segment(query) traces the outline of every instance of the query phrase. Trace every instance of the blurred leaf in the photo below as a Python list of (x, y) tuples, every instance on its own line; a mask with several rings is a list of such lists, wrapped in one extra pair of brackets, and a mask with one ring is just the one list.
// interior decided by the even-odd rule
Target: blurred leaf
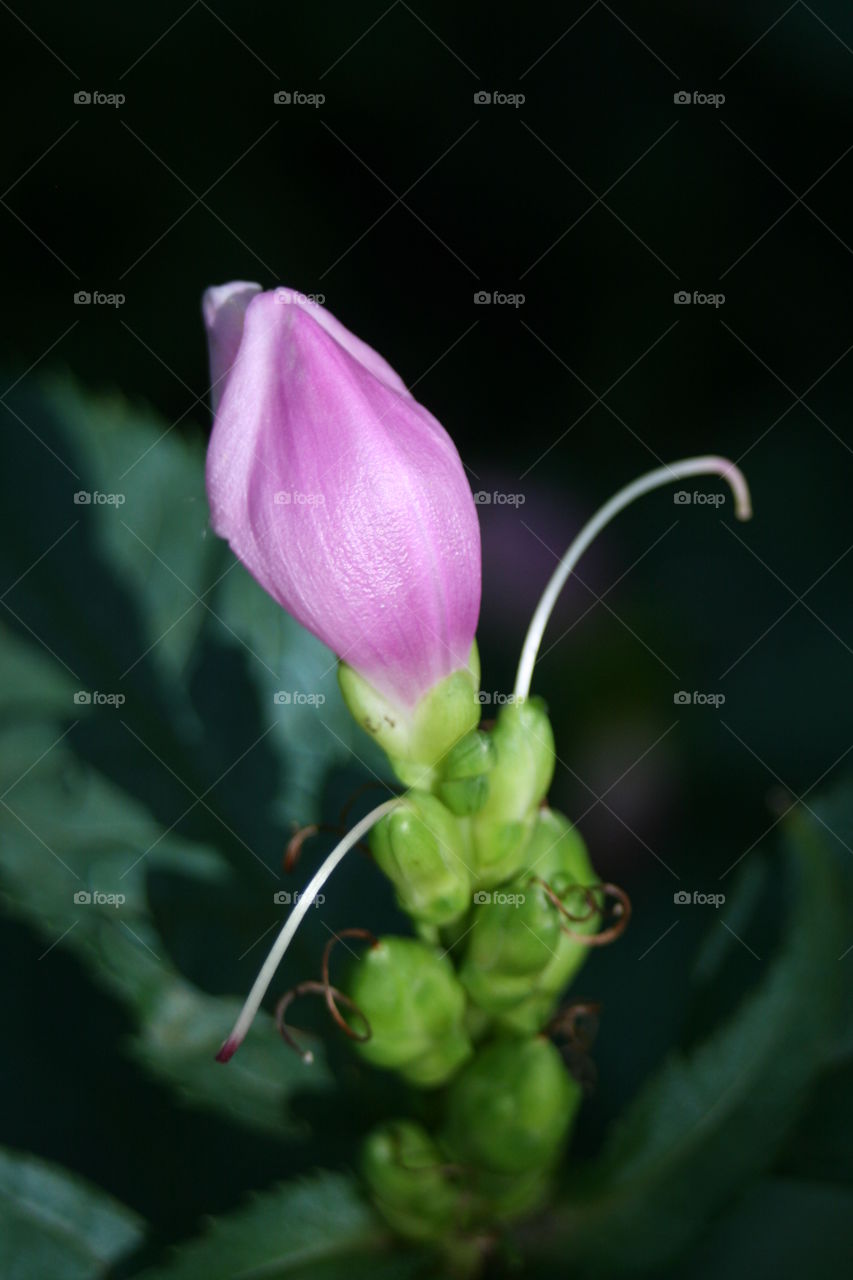
[(853, 1261), (853, 1234), (849, 1229), (853, 1213), (853, 1190), (775, 1177), (761, 1180), (704, 1239), (690, 1260), (690, 1280), (755, 1280), (756, 1276), (794, 1277), (812, 1274), (849, 1275)]
[[(50, 946), (70, 946), (86, 960), (98, 980), (128, 1002), (140, 1027), (131, 1052), (194, 1105), (212, 1106), (272, 1134), (294, 1134), (286, 1100), (294, 1088), (321, 1089), (329, 1080), (321, 1055), (311, 1071), (283, 1049), (266, 1015), (227, 1071), (212, 1060), (235, 1017), (241, 1000), (214, 992), (246, 989), (282, 912), (273, 895), (282, 885), (281, 856), (294, 821), (317, 819), (330, 770), (349, 764), (358, 730), (341, 705), (332, 655), (268, 598), (207, 529), (203, 452), (150, 416), (115, 399), (88, 401), (65, 383), (9, 399), (29, 433), (16, 422), (14, 464), (0, 465), (0, 495), (11, 533), (0, 544), (0, 573), (6, 588), (0, 618), (0, 836), (5, 850), (1, 884), (10, 909), (34, 922)], [(317, 961), (309, 925), (293, 947), (291, 962), (298, 973)], [(276, 703), (277, 690), (313, 694), (313, 700)], [(12, 439), (0, 433), (0, 455)]]
[(578, 1178), (572, 1194), (557, 1207), (552, 1221), (528, 1237), (532, 1252), (544, 1257), (569, 1256), (589, 1274), (620, 1274), (658, 1268), (680, 1251), (735, 1192), (771, 1163), (801, 1110), (807, 1086), (815, 1077), (838, 1024), (841, 999), (840, 940), (849, 929), (850, 901), (842, 895), (843, 882), (833, 841), (818, 823), (799, 812), (786, 824), (789, 906), (784, 945), (730, 1020), (691, 1053), (673, 1056), (642, 1091), (615, 1128), (598, 1164)]
[(376, 1280), (404, 1280), (423, 1260), (419, 1255), (391, 1252), (393, 1246), (387, 1233), (347, 1179), (336, 1174), (322, 1174), (254, 1197), (247, 1206), (227, 1216), (210, 1220), (204, 1235), (178, 1248), (172, 1260), (141, 1274), (140, 1280), (197, 1280), (201, 1276), (239, 1276), (243, 1280), (276, 1280), (281, 1276), (293, 1280), (358, 1280), (376, 1276)]
[(111, 1264), (140, 1243), (143, 1225), (138, 1217), (97, 1188), (67, 1172), (28, 1155), (0, 1150), (0, 1272), (6, 1280), (40, 1280), (61, 1276), (63, 1280), (93, 1280), (104, 1275)]

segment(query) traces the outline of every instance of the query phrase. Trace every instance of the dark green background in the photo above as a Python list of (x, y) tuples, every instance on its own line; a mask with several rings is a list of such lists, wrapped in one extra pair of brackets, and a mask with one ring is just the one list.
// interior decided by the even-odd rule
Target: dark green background
[[(240, 277), (324, 294), (329, 309), (388, 358), (453, 435), (478, 489), (522, 495), (523, 506), (483, 506), (484, 596), (480, 638), (486, 691), (509, 689), (525, 625), (555, 559), (593, 508), (639, 472), (690, 453), (715, 452), (740, 460), (752, 487), (756, 519), (741, 527), (724, 506), (678, 506), (667, 489), (620, 519), (582, 563), (553, 620), (534, 687), (550, 701), (560, 759), (551, 799), (582, 827), (601, 875), (625, 885), (636, 906), (630, 934), (585, 969), (579, 991), (606, 1004), (598, 1048), (599, 1088), (583, 1115), (575, 1150), (591, 1155), (613, 1118), (672, 1043), (688, 1043), (725, 1014), (761, 970), (779, 914), (773, 902), (728, 946), (727, 979), (696, 990), (695, 956), (725, 933), (713, 908), (675, 908), (673, 890), (727, 891), (726, 869), (758, 840), (792, 799), (849, 775), (853, 740), (850, 480), (853, 109), (853, 15), (843, 3), (560, 5), (413, 4), (227, 5), (201, 0), (193, 6), (33, 5), (0, 9), (4, 51), (3, 264), (6, 382), (26, 396), (47, 370), (70, 371), (81, 386), (153, 411), (179, 436), (197, 442), (208, 428), (206, 356), (198, 302), (204, 286)], [(43, 941), (15, 916), (4, 933), (4, 967), (15, 976), (6, 1023), (18, 1050), (4, 1061), (3, 1138), (80, 1171), (150, 1217), (161, 1240), (186, 1233), (199, 1212), (219, 1210), (288, 1171), (349, 1160), (353, 1143), (331, 1122), (295, 1153), (182, 1112), (120, 1055), (125, 1016), (60, 949), (42, 966)], [(50, 500), (67, 475), (17, 418), (3, 422), (9, 546), (20, 534), (14, 494), (33, 494), (36, 554), (66, 527)], [(217, 947), (218, 920), (201, 915), (171, 940), (176, 965), (207, 990), (242, 993), (253, 968)], [(101, 646), (130, 647), (134, 625), (118, 596), (99, 616), (85, 669), (97, 686)], [(732, 1217), (704, 1255), (705, 1276), (726, 1275), (760, 1229)], [(68, 546), (63, 565), (71, 603), (98, 595), (86, 557)], [(355, 756), (324, 787), (327, 819), (368, 772)], [(370, 894), (333, 904), (335, 926), (390, 918)], [(210, 690), (234, 679), (224, 633), (216, 666), (185, 669)], [(819, 1171), (806, 1123), (779, 1169)], [(723, 708), (673, 705), (679, 688), (726, 694)], [(77, 289), (126, 294), (121, 308), (74, 306)], [(680, 289), (726, 294), (720, 308), (673, 305)], [(274, 105), (279, 88), (327, 95), (322, 107)], [(477, 289), (525, 294), (522, 307), (473, 305)], [(758, 1217), (812, 1219), (806, 1207), (781, 1208), (759, 1191)], [(477, 90), (525, 93), (523, 107), (474, 105)], [(79, 89), (126, 94), (122, 107), (74, 105)], [(150, 805), (165, 827), (182, 813), (181, 788)], [(87, 756), (117, 774), (111, 738), (94, 734)], [(43, 620), (23, 606), (2, 621), (22, 639)], [(724, 106), (673, 104), (677, 90), (726, 94)], [(849, 1127), (848, 1089), (839, 1088), (835, 1118)], [(217, 701), (209, 693), (204, 723), (215, 732)], [(51, 643), (67, 658), (60, 614)], [(32, 563), (22, 552), (4, 588)], [(288, 800), (289, 817), (316, 817)]]

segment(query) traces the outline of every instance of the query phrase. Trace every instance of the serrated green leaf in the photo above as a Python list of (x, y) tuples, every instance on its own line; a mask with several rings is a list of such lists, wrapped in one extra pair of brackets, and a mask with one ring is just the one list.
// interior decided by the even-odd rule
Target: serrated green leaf
[(558, 1206), (549, 1225), (527, 1237), (534, 1254), (571, 1257), (582, 1275), (625, 1274), (653, 1270), (677, 1255), (727, 1200), (770, 1164), (801, 1110), (808, 1084), (815, 1079), (840, 1017), (842, 975), (838, 961), (839, 943), (850, 918), (837, 859), (819, 823), (799, 813), (787, 824), (786, 861), (788, 867), (790, 906), (783, 947), (729, 1021), (692, 1052), (673, 1056), (637, 1097), (615, 1129), (600, 1161)]
[(143, 1225), (139, 1217), (97, 1188), (69, 1172), (30, 1156), (3, 1149), (0, 1153), (0, 1272), (5, 1280), (45, 1280), (49, 1277), (60, 1277), (64, 1280), (94, 1280), (105, 1275), (109, 1266), (141, 1242)]
[(140, 1280), (197, 1280), (201, 1276), (219, 1276), (233, 1280), (338, 1280), (342, 1275), (351, 1280), (374, 1277), (378, 1280), (398, 1280), (414, 1274), (414, 1267), (422, 1260), (416, 1255), (395, 1252), (388, 1235), (348, 1178), (328, 1172), (254, 1197), (246, 1206), (227, 1216), (209, 1220), (202, 1236), (179, 1247), (164, 1264), (141, 1274)]
[[(0, 678), (0, 840), (3, 848), (2, 887), (8, 907), (34, 923), (50, 946), (72, 947), (98, 979), (132, 1007), (139, 1029), (131, 1051), (194, 1105), (208, 1105), (274, 1134), (294, 1134), (287, 1098), (293, 1089), (317, 1089), (329, 1081), (320, 1055), (311, 1072), (283, 1048), (265, 1016), (227, 1071), (212, 1058), (233, 1022), (240, 1000), (211, 993), (246, 990), (263, 953), (263, 939), (283, 918), (272, 896), (282, 884), (281, 858), (293, 821), (317, 820), (328, 773), (348, 762), (358, 732), (339, 699), (332, 656), (266, 596), (208, 528), (203, 451), (148, 413), (114, 399), (88, 400), (65, 382), (38, 391), (15, 390), (0, 453), (14, 446), (14, 457), (0, 467), (0, 498), (10, 533), (1, 543)], [(292, 950), (295, 973), (314, 972), (318, 958), (308, 927)], [(317, 692), (322, 684), (326, 701), (275, 703), (276, 691)], [(74, 903), (78, 892), (122, 895), (121, 907)], [(74, 700), (79, 692), (123, 697), (119, 706)], [(78, 492), (114, 499), (75, 504)]]

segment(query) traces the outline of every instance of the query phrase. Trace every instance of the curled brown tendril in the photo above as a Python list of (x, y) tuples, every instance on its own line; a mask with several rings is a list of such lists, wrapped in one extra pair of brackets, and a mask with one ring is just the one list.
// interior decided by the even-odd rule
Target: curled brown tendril
[[(295, 831), (288, 842), (283, 859), (283, 869), (287, 874), (294, 870), (301, 855), (304, 843), (309, 839), (320, 833), (332, 833), (341, 839), (346, 833), (346, 828), (342, 821), (341, 825), (329, 824), (307, 824)], [(355, 847), (368, 856), (372, 856), (369, 847), (360, 841)]]
[(596, 1002), (575, 1001), (560, 1009), (545, 1029), (556, 1041), (560, 1041), (559, 1049), (569, 1072), (588, 1095), (593, 1091), (597, 1082), (597, 1070), (590, 1053), (597, 1033), (601, 1005)]
[(584, 915), (578, 915), (571, 912), (551, 885), (541, 877), (533, 876), (530, 882), (539, 884), (543, 889), (551, 902), (564, 917), (574, 923), (583, 923), (590, 919), (600, 911), (600, 907), (595, 899), (593, 891), (601, 886), (587, 886), (573, 885), (565, 892), (579, 893), (586, 899), (587, 909)]
[[(619, 938), (627, 927), (631, 914), (631, 901), (626, 891), (609, 882), (585, 886), (571, 886), (569, 891), (583, 893), (589, 908), (585, 915), (579, 916), (570, 912), (556, 892), (547, 882), (538, 877), (532, 877), (532, 881), (541, 885), (552, 903), (566, 919), (574, 923), (583, 923), (599, 912), (604, 914), (608, 898), (615, 899), (611, 911), (613, 923), (600, 932), (593, 934), (582, 934), (562, 923), (562, 931), (576, 942), (588, 946), (605, 946)], [(605, 906), (599, 906), (595, 899), (595, 893), (604, 894)]]
[[(366, 1033), (360, 1034), (352, 1029), (340, 1012), (335, 1002), (335, 995), (340, 994), (330, 983), (329, 967), (330, 955), (336, 943), (348, 937), (368, 941), (372, 947), (377, 945), (378, 940), (369, 930), (361, 928), (347, 928), (331, 936), (325, 946), (322, 959), (322, 982), (328, 1010), (336, 1024), (351, 1038), (358, 1041), (367, 1041), (371, 1035), (369, 1023), (361, 1010), (357, 1011), (365, 1025)], [(353, 1008), (353, 1001), (344, 1000), (348, 1007)]]
[(369, 780), (362, 784), (354, 790), (345, 803), (341, 811), (339, 819), (339, 825), (342, 830), (346, 830), (349, 815), (354, 805), (360, 797), (372, 790), (380, 789), (391, 794), (395, 794), (392, 788), (382, 781), (378, 780)]
[(592, 1047), (598, 1031), (599, 1019), (602, 1007), (599, 1002), (581, 1001), (574, 1001), (559, 1009), (547, 1027), (549, 1034), (566, 1042), (574, 1048), (589, 1051)]
[(305, 841), (322, 832), (333, 832), (337, 834), (339, 829), (331, 824), (307, 824), (294, 832), (287, 844), (283, 860), (283, 870), (288, 873), (293, 871), (301, 855), (303, 845)]
[[(313, 1060), (313, 1053), (309, 1050), (303, 1050), (294, 1038), (285, 1022), (285, 1013), (294, 1000), (305, 995), (322, 995), (328, 1000), (327, 992), (331, 990), (333, 997), (339, 1000), (364, 1022), (366, 1034), (358, 1038), (368, 1039), (372, 1033), (368, 1020), (356, 1003), (344, 993), (334, 988), (329, 988), (328, 984), (314, 980), (307, 980), (298, 984), (283, 995), (276, 1006), (275, 1015), (276, 1026), (282, 1038), (288, 1046), (298, 1053), (304, 1062), (310, 1064)], [(340, 1017), (336, 1007), (335, 1014)]]

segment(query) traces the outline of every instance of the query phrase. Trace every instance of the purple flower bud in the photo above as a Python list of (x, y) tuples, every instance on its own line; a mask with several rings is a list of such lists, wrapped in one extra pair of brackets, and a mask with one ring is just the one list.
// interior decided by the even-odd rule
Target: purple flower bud
[(481, 600), (480, 541), (475, 504), (457, 451), (443, 427), (412, 396), (384, 359), (340, 324), (327, 310), (289, 289), (262, 292), (257, 285), (237, 282), (206, 291), (202, 308), (209, 338), (215, 417), (207, 461), (207, 487), (213, 526), (267, 592), (396, 706), (412, 708), (439, 680), (468, 665)]

